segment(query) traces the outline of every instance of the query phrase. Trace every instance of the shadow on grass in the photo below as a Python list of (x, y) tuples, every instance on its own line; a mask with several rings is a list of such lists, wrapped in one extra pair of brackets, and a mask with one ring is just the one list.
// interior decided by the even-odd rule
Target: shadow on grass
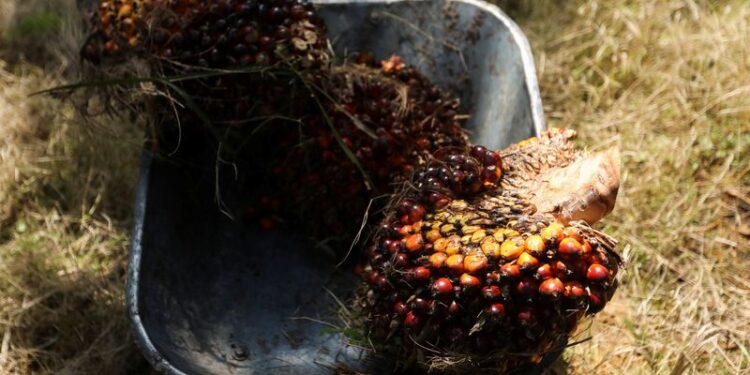
[(122, 374), (138, 374), (147, 372), (148, 364), (140, 356), (134, 345), (125, 316), (122, 288), (125, 270), (125, 260), (114, 258), (100, 270), (66, 269), (63, 265), (66, 261), (61, 254), (52, 254), (41, 242), (22, 236), (18, 248), (19, 254), (6, 263), (7, 276), (11, 277), (15, 288), (9, 288), (20, 302), (19, 308), (12, 312), (15, 326), (6, 328), (6, 335), (11, 335), (14, 352), (11, 357), (14, 367), (23, 373)]
[(548, 369), (543, 372), (544, 375), (567, 375), (571, 373), (569, 367), (569, 363), (563, 358), (565, 357), (560, 357), (554, 362), (552, 364)]
[[(136, 129), (110, 131), (106, 130), (88, 131), (66, 116), (59, 116), (59, 112), (70, 112), (69, 108), (49, 98), (37, 99), (46, 102), (27, 116), (30, 133), (24, 142), (33, 143), (36, 150), (42, 150), (26, 168), (19, 171), (21, 188), (13, 194), (15, 213), (5, 227), (0, 229), (4, 241), (0, 245), (0, 293), (8, 303), (0, 308), (7, 321), (0, 324), (9, 343), (0, 364), (0, 368), (27, 373), (105, 373), (110, 374), (147, 373), (148, 365), (138, 352), (129, 329), (124, 298), (131, 213), (140, 146)], [(117, 124), (112, 126), (125, 127), (129, 124)]]
[(86, 133), (74, 123), (33, 123), (44, 120), (44, 116), (31, 116), (29, 126), (50, 135), (32, 141), (46, 144), (47, 149), (33, 169), (20, 171), (25, 188), (15, 194), (17, 211), (11, 224), (2, 229), (2, 237), (8, 241), (0, 244), (0, 294), (11, 302), (0, 310), (8, 317), (4, 328), (11, 348), (1, 366), (25, 373), (105, 373), (110, 374), (147, 373), (148, 365), (138, 352), (129, 329), (124, 299), (130, 224), (139, 147), (134, 142), (132, 131), (116, 134)]

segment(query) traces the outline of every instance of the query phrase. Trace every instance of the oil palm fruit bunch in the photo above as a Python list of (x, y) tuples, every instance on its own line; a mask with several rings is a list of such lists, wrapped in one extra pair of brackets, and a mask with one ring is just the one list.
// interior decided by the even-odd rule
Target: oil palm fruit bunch
[[(613, 208), (619, 184), (618, 155), (614, 152), (588, 154), (577, 150), (571, 141), (575, 133), (569, 130), (549, 130), (540, 137), (526, 140), (499, 152), (477, 147), (445, 155), (419, 168), (412, 183), (389, 208), (386, 218), (365, 252), (366, 262), (360, 270), (364, 280), (355, 305), (365, 318), (366, 332), (379, 350), (392, 353), (403, 360), (452, 373), (473, 373), (488, 369), (500, 373), (536, 364), (548, 352), (561, 348), (583, 318), (601, 310), (615, 292), (621, 259), (614, 251), (616, 240), (590, 227)], [(476, 184), (468, 175), (482, 176)]]
[(127, 52), (138, 51), (168, 60), (175, 60), (181, 63), (217, 68), (256, 64), (268, 65), (291, 55), (304, 56), (304, 64), (320, 63), (327, 59), (322, 20), (317, 15), (311, 3), (301, 0), (99, 0), (97, 9), (92, 16), (94, 30), (83, 50), (84, 55), (94, 60)]
[[(282, 216), (296, 216), (309, 223), (316, 238), (325, 237), (332, 233), (349, 233), (360, 220), (371, 197), (391, 191), (390, 184), (443, 147), (465, 147), (467, 140), (457, 116), (459, 101), (433, 84), (396, 56), (378, 63), (370, 54), (360, 54), (354, 63), (333, 67), (328, 63), (328, 44), (323, 23), (310, 3), (300, 0), (219, 0), (205, 1), (183, 0), (101, 0), (94, 19), (95, 31), (83, 49), (83, 56), (104, 66), (139, 55), (155, 64), (154, 73), (162, 77), (177, 77), (172, 86), (164, 88), (170, 99), (161, 104), (171, 104), (172, 100), (188, 104), (183, 96), (187, 95), (194, 106), (155, 105), (162, 110), (158, 118), (174, 124), (175, 111), (183, 128), (207, 128), (221, 138), (225, 149), (246, 149), (263, 156), (276, 171), (275, 178), (262, 178), (277, 181), (279, 197), (262, 197), (283, 202)], [(259, 198), (250, 211), (268, 221)], [(255, 157), (242, 154), (230, 156), (236, 161)], [(290, 125), (300, 124), (299, 131), (290, 130)], [(255, 140), (245, 142), (251, 133)]]
[[(302, 134), (291, 132), (281, 149), (291, 151), (279, 162), (277, 169), (281, 194), (292, 207), (300, 208), (302, 218), (317, 217), (323, 219), (317, 224), (323, 227), (319, 232), (346, 234), (357, 229), (371, 197), (392, 191), (392, 184), (410, 175), (415, 168), (442, 150), (466, 147), (468, 140), (458, 115), (459, 101), (451, 94), (434, 85), (414, 68), (404, 64), (397, 55), (378, 63), (362, 58), (359, 62), (331, 68), (328, 78), (321, 81), (320, 89), (323, 111), (314, 111), (303, 119)], [(477, 182), (479, 176), (473, 176)]]
[[(82, 50), (82, 57), (103, 70), (136, 60), (145, 60), (157, 82), (171, 81), (159, 90), (167, 93), (168, 100), (153, 107), (162, 109), (167, 123), (174, 123), (175, 114), (182, 125), (196, 123), (201, 126), (210, 123), (213, 128), (228, 124), (237, 127), (254, 126), (258, 122), (249, 119), (267, 118), (269, 113), (291, 115), (310, 112), (303, 101), (290, 101), (291, 86), (298, 85), (304, 73), (313, 74), (328, 65), (329, 55), (324, 26), (311, 4), (304, 0), (100, 0), (92, 18), (93, 30)], [(114, 74), (121, 74), (121, 70), (114, 70)], [(181, 105), (170, 105), (175, 100)]]

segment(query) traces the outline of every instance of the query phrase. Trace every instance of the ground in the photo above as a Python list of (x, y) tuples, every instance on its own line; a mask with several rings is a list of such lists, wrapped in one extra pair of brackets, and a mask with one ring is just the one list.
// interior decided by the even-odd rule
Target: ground
[[(620, 239), (619, 249), (629, 260), (617, 297), (578, 338), (583, 342), (570, 348), (551, 372), (558, 374), (679, 374), (684, 373), (737, 374), (750, 372), (750, 281), (743, 272), (750, 268), (750, 3), (744, 1), (652, 0), (565, 2), (500, 0), (500, 4), (520, 25), (532, 41), (548, 125), (578, 129), (582, 143), (594, 150), (619, 145), (623, 159), (623, 183), (615, 212), (605, 221), (605, 229)], [(0, 0), (0, 301), (0, 373), (143, 373), (149, 371), (130, 334), (124, 305), (124, 285), (134, 188), (143, 131), (130, 119), (102, 117), (97, 124), (82, 125), (71, 104), (48, 96), (28, 96), (35, 91), (57, 85), (75, 73), (76, 55), (69, 52), (80, 37), (71, 36), (66, 10), (74, 0)]]

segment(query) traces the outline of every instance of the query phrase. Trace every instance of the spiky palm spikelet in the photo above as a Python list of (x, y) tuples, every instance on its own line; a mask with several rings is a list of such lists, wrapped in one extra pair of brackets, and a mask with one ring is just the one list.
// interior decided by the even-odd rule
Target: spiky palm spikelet
[[(367, 251), (363, 285), (357, 305), (367, 315), (367, 329), (373, 340), (386, 350), (395, 348), (402, 359), (413, 356), (454, 371), (482, 368), (513, 370), (524, 364), (536, 362), (573, 332), (582, 318), (600, 311), (617, 288), (616, 276), (621, 263), (613, 239), (589, 226), (611, 211), (619, 184), (619, 170), (613, 153), (586, 155), (576, 150), (570, 140), (575, 134), (567, 130), (550, 130), (541, 137), (527, 140), (500, 152), (503, 175), (498, 180), (466, 185), (462, 170), (488, 168), (486, 161), (492, 153), (480, 147), (443, 158), (416, 174), (414, 184), (394, 207)], [(459, 359), (455, 367), (445, 364)]]

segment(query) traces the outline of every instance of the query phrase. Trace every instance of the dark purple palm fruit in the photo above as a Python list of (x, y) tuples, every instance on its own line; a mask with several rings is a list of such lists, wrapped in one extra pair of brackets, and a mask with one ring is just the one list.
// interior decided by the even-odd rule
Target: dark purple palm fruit
[[(413, 68), (404, 65), (398, 57), (392, 57), (376, 67), (370, 64), (349, 64), (331, 68), (330, 76), (320, 81), (320, 92), (314, 92), (324, 110), (303, 117), (301, 133), (291, 132), (281, 149), (288, 150), (288, 155), (280, 161), (276, 169), (283, 199), (291, 207), (299, 211), (301, 218), (318, 226), (317, 236), (341, 235), (348, 240), (358, 228), (371, 198), (391, 192), (395, 183), (411, 175), (414, 169), (440, 152), (456, 148), (464, 149), (467, 144), (467, 137), (457, 114), (460, 102), (453, 95), (437, 87)], [(468, 179), (478, 184), (481, 175), (469, 175)], [(386, 202), (379, 202), (372, 207), (371, 214)]]
[[(422, 359), (421, 364), (432, 370), (446, 370), (452, 373), (471, 373), (483, 368), (492, 368), (501, 373), (536, 363), (574, 332), (580, 320), (601, 310), (615, 292), (621, 259), (614, 251), (616, 240), (590, 227), (612, 209), (619, 184), (619, 168), (616, 154), (611, 152), (589, 155), (577, 150), (569, 140), (575, 134), (568, 130), (549, 130), (540, 138), (533, 138), (496, 153), (479, 146), (447, 155), (418, 169), (411, 187), (398, 197), (388, 210), (387, 217), (365, 253), (366, 262), (362, 269), (365, 280), (356, 304), (366, 317), (367, 334), (376, 347), (404, 359), (409, 357)], [(481, 184), (475, 184), (468, 176), (480, 175)]]

